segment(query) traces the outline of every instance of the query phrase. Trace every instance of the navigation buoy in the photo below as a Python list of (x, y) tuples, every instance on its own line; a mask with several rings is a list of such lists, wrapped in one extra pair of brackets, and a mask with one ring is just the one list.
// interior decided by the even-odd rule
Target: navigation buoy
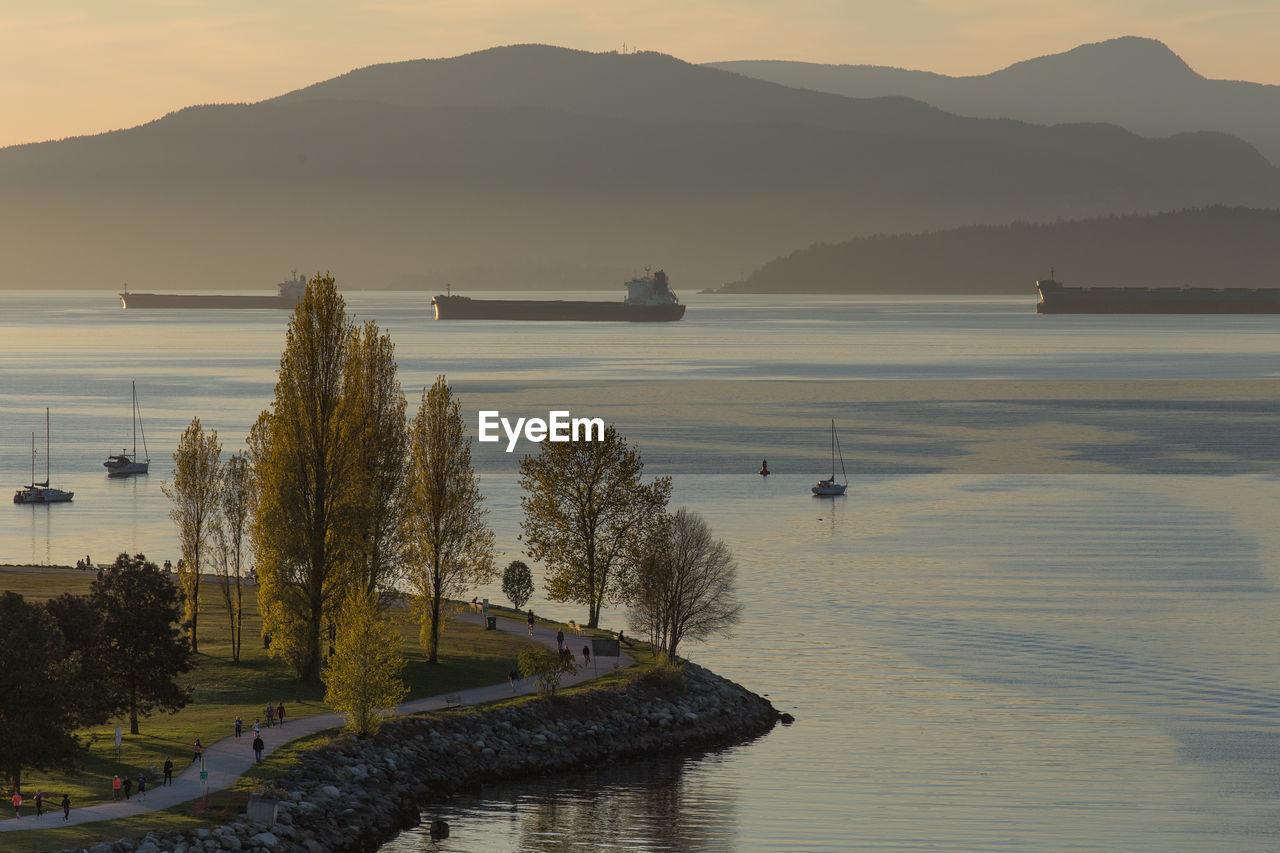
[(765, 477), (769, 476), (770, 472), (767, 466), (767, 459), (762, 460), (762, 466), (759, 472), (760, 476)]

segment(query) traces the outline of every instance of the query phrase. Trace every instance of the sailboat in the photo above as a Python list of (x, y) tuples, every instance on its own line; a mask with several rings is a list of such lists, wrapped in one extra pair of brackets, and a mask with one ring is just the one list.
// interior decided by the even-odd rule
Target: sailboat
[(36, 456), (35, 441), (35, 433), (32, 434), (32, 465), (31, 484), (20, 489), (14, 494), (14, 504), (52, 503), (72, 501), (73, 492), (49, 487), (49, 410), (46, 408), (46, 478), (44, 482), (35, 482), (35, 460)]
[(139, 474), (147, 474), (149, 469), (149, 454), (146, 447), (145, 434), (143, 430), (144, 460), (138, 461), (136, 450), (138, 432), (141, 428), (141, 422), (136, 393), (136, 383), (131, 381), (132, 393), (133, 440), (133, 448), (132, 453), (128, 453), (123, 449), (119, 455), (110, 455), (103, 464), (108, 470), (108, 476), (123, 476)]
[[(820, 480), (812, 489), (813, 494), (819, 496), (837, 496), (844, 495), (848, 485), (842, 455), (840, 450), (833, 418), (831, 424), (831, 447), (832, 471), (830, 479)], [(845, 481), (842, 485), (835, 480), (835, 466), (837, 455), (839, 456), (841, 472)]]

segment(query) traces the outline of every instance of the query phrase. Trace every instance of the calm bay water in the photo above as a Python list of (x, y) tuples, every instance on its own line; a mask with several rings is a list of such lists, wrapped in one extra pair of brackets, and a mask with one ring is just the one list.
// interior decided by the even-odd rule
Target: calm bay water
[[(437, 846), (409, 831), (386, 850), (904, 850), (1083, 849), (1266, 850), (1280, 845), (1280, 641), (1273, 625), (1280, 599), (1279, 317), (1036, 317), (1031, 300), (692, 296), (686, 321), (653, 326), (432, 322), (428, 300), (407, 294), (351, 293), (350, 308), (392, 332), (410, 405), (439, 372), (450, 376), (465, 409), (536, 417), (554, 407), (607, 418), (642, 448), (649, 472), (675, 477), (675, 503), (700, 511), (737, 554), (746, 619), (735, 637), (685, 649), (695, 659), (769, 697), (798, 723), (719, 755), (639, 763), (490, 791), (430, 810), (453, 824), (453, 837)], [(0, 527), (0, 563), (72, 563), (86, 553), (105, 561), (121, 550), (177, 558), (161, 488), (179, 432), (196, 414), (234, 451), (270, 397), (287, 317), (284, 312), (121, 312), (110, 295), (0, 293), (0, 478), (13, 489), (29, 481), (32, 431), (44, 464), (44, 407), (52, 409), (52, 482), (77, 493), (71, 505), (9, 508)], [(513, 455), (479, 444), (475, 452), (504, 560), (517, 556), (519, 519)], [(129, 380), (136, 380), (154, 473), (134, 480), (107, 480), (100, 462), (129, 439)], [(827, 422), (836, 417), (852, 484), (844, 500), (814, 499), (807, 486), (829, 470)], [(582, 614), (535, 597), (534, 608), (569, 619)], [(766, 456), (774, 477), (754, 476)]]

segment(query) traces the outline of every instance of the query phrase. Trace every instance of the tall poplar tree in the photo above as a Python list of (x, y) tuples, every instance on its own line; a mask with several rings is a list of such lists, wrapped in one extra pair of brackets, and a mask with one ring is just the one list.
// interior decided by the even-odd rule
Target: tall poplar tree
[(218, 509), (221, 446), (215, 429), (205, 432), (197, 416), (185, 430), (173, 455), (175, 466), (172, 481), (161, 486), (163, 491), (173, 504), (169, 514), (177, 526), (182, 552), (178, 572), (184, 598), (184, 617), (188, 627), (191, 650), (198, 653), (197, 626), (201, 577)]
[(217, 498), (219, 510), (215, 530), (220, 552), (218, 570), (221, 576), (223, 597), (230, 623), (232, 660), (238, 662), (240, 658), (243, 621), (243, 563), (249, 518), (252, 502), (252, 474), (247, 455), (238, 453), (231, 456), (222, 467)]
[(403, 569), (405, 549), (404, 522), (406, 499), (407, 454), (409, 443), (405, 396), (397, 377), (394, 347), (388, 335), (382, 334), (373, 322), (369, 320), (353, 337), (346, 377), (346, 395), (360, 432), (355, 448), (361, 488), (354, 495), (349, 519), (355, 549), (352, 567), (354, 584), (371, 595), (394, 587), (397, 576)]
[(439, 637), (443, 618), (443, 601), (460, 595), (473, 586), (491, 581), (497, 575), (493, 559), (494, 536), (484, 521), (485, 511), (477, 477), (471, 463), (470, 441), (467, 437), (460, 404), (442, 375), (424, 395), (412, 426), (410, 457), (410, 507), (408, 519), (410, 565), (409, 574), (422, 619), (420, 638), (431, 663), (438, 662)]
[(264, 631), (271, 639), (269, 653), (290, 660), (301, 679), (320, 680), (324, 620), (335, 617), (360, 546), (352, 535), (351, 514), (359, 509), (358, 491), (362, 489), (359, 445), (363, 432), (348, 394), (347, 372), (354, 330), (332, 276), (313, 277), (296, 307), (288, 328), (272, 406), (261, 414), (248, 440), (257, 490), (251, 527), (264, 616)]
[(585, 605), (588, 609), (587, 627), (598, 628), (601, 609), (607, 603), (621, 603), (627, 599), (626, 570), (630, 568), (629, 557), (637, 552), (654, 524), (661, 518), (671, 492), (671, 478), (662, 476), (649, 484), (642, 482), (643, 464), (638, 449), (631, 447), (612, 425), (606, 428), (603, 441), (544, 442), (537, 456), (525, 456), (520, 463), (521, 504), (524, 512), (522, 527), (528, 555), (547, 564), (546, 587), (549, 599)]

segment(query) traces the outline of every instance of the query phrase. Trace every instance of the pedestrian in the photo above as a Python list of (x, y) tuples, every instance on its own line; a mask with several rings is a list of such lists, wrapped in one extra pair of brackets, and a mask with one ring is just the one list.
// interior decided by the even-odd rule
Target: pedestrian
[(19, 791), (15, 788), (12, 798), (15, 819), (20, 818), (20, 810), (23, 800), (23, 799)]
[(518, 668), (514, 668), (509, 671), (508, 676), (512, 689), (513, 694), (516, 692), (516, 683), (520, 678)]
[(38, 789), (35, 795), (34, 799), (37, 818), (41, 818), (44, 812), (43, 807), (43, 799), (44, 799), (42, 791)]
[(193, 763), (200, 763), (201, 761), (203, 750), (204, 749), (199, 738), (196, 738), (194, 743), (193, 752)]
[(584, 659), (584, 666), (590, 664), (590, 646), (584, 644), (582, 652)]
[(113, 794), (113, 801), (119, 801), (121, 794), (121, 789), (122, 783), (118, 774), (114, 776), (112, 784)]
[(122, 781), (122, 787), (126, 801), (131, 800), (132, 784), (132, 779), (126, 775)]
[(173, 781), (173, 770), (174, 766), (172, 760), (167, 756), (163, 766), (164, 781), (164, 785), (171, 785)]
[(255, 756), (256, 762), (261, 763), (262, 759), (262, 755), (265, 745), (260, 736), (256, 736), (253, 742), (252, 746)]
[(535, 619), (534, 614), (531, 608), (528, 611), (527, 623), (528, 625), (528, 635), (532, 638), (534, 629)]
[(240, 738), (242, 731), (242, 721), (241, 716), (237, 715), (234, 722), (234, 735), (236, 739)]
[(276, 714), (279, 725), (283, 726), (285, 718), (285, 708), (282, 702), (277, 705)]
[(145, 775), (140, 773), (138, 777), (138, 792), (141, 800), (145, 801), (146, 785), (146, 779)]
[(564, 634), (562, 629), (557, 631), (556, 637), (558, 650), (564, 647)]
[(64, 793), (64, 795), (61, 801), (61, 805), (64, 816), (64, 822), (68, 821), (70, 808), (71, 805), (69, 795)]
[(255, 722), (253, 726), (253, 731), (256, 738), (260, 733), (261, 728), (261, 724), (259, 719), (255, 719)]
[(265, 708), (265, 714), (268, 728), (272, 727), (274, 719), (275, 711), (274, 707), (268, 702)]

